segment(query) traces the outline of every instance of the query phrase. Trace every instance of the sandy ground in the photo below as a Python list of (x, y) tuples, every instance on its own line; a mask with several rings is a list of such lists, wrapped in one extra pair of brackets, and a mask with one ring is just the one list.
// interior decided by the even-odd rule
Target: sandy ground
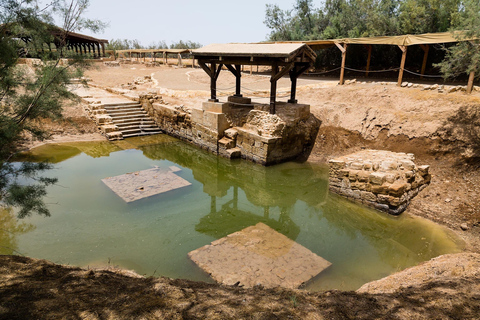
[[(400, 88), (388, 83), (357, 83), (346, 86), (337, 86), (336, 81), (308, 78), (299, 80), (298, 99), (300, 103), (309, 103), (313, 114), (323, 122), (309, 161), (321, 161), (367, 148), (415, 153), (418, 164), (430, 164), (433, 176), (432, 183), (413, 200), (406, 212), (427, 218), (454, 230), (466, 243), (466, 253), (441, 257), (382, 280), (361, 293), (335, 291), (315, 294), (282, 289), (268, 290), (256, 288), (250, 290), (178, 280), (142, 278), (120, 271), (91, 271), (55, 265), (48, 262), (19, 257), (1, 257), (0, 262), (0, 292), (3, 297), (0, 306), (0, 318), (16, 319), (37, 318), (132, 319), (246, 318), (253, 319), (291, 318), (298, 319), (477, 319), (480, 312), (479, 277), (478, 268), (480, 256), (471, 252), (480, 252), (480, 202), (478, 188), (480, 184), (479, 163), (475, 153), (479, 150), (476, 132), (479, 126), (480, 97), (478, 92), (468, 96), (461, 92), (447, 94), (413, 88)], [(140, 65), (129, 65), (118, 68), (101, 67), (86, 72), (94, 84), (106, 87), (115, 87), (133, 82), (136, 77), (152, 76), (153, 81), (137, 86), (136, 91), (159, 91), (167, 103), (196, 107), (209, 96), (209, 78), (199, 69), (164, 67), (147, 68)], [(66, 122), (62, 124), (48, 124), (55, 132), (57, 140), (100, 138), (78, 105), (65, 109)], [(262, 74), (245, 74), (242, 78), (245, 95), (255, 97), (260, 103), (268, 94), (269, 78)], [(223, 93), (231, 92), (235, 79), (226, 71), (221, 74), (217, 85)], [(281, 79), (279, 85), (279, 100), (286, 100), (289, 84), (288, 79)], [(477, 126), (472, 128), (462, 122), (463, 118), (471, 119)]]

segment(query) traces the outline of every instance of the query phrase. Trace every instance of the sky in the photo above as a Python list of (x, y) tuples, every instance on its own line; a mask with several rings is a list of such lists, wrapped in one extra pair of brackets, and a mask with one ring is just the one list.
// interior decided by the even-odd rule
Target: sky
[(257, 42), (266, 40), (270, 31), (264, 23), (266, 4), (276, 4), (283, 10), (292, 9), (295, 0), (181, 0), (119, 0), (115, 1), (107, 0), (90, 0), (90, 5), (84, 17), (108, 22), (109, 26), (101, 33), (93, 34), (90, 30), (81, 32), (88, 35), (107, 40), (118, 39), (138, 39), (142, 45), (146, 46), (154, 42), (164, 41), (169, 45), (180, 40), (198, 42), (204, 45), (215, 43), (244, 42)]

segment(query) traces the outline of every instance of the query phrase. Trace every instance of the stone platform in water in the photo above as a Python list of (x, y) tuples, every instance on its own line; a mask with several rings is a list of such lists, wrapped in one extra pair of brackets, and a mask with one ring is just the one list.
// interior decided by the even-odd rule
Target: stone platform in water
[(431, 178), (428, 165), (417, 166), (414, 162), (414, 155), (377, 150), (364, 150), (359, 152), (335, 159), (329, 160), (329, 189), (333, 192), (382, 211), (395, 215), (402, 213), (407, 207), (411, 199), (430, 183)]
[(314, 277), (331, 265), (331, 263), (290, 239), (262, 223), (251, 226), (215, 241), (210, 244), (190, 252), (188, 256), (193, 261), (216, 281), (226, 285), (232, 285), (236, 284), (246, 287), (252, 287), (259, 284), (265, 287), (276, 287), (297, 288), (302, 284)]
[(131, 202), (155, 195), (184, 187), (191, 185), (191, 183), (173, 173), (182, 170), (174, 166), (167, 168), (154, 168), (125, 174), (113, 177), (109, 177), (102, 180), (106, 185), (126, 202)]

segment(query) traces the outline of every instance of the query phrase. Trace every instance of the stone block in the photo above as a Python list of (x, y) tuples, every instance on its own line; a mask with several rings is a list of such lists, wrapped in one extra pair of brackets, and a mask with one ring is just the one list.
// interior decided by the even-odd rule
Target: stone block
[(345, 161), (340, 161), (335, 159), (331, 159), (330, 161), (329, 159), (329, 167), (332, 169), (336, 170), (343, 169), (345, 166)]
[(233, 140), (235, 140), (238, 134), (238, 131), (237, 130), (233, 128), (229, 128), (224, 131), (224, 135), (229, 138)]
[(386, 180), (386, 173), (382, 172), (374, 172), (369, 174), (369, 180), (372, 184), (377, 185), (382, 185)]
[(417, 167), (419, 174), (420, 172), (420, 175), (424, 176), (428, 174), (429, 173), (429, 169), (431, 167), (428, 165), (421, 165), (423, 166), (419, 166)]
[[(235, 104), (240, 104), (244, 105), (247, 104), (251, 104), (251, 99), (246, 97), (229, 96), (227, 99), (228, 102), (232, 102), (233, 107), (235, 107)], [(252, 107), (253, 109), (253, 104)]]
[(108, 124), (112, 122), (112, 118), (110, 116), (103, 114), (99, 114), (101, 115), (95, 115), (94, 118), (97, 125)]
[(410, 171), (414, 170), (415, 166), (414, 162), (410, 160), (402, 160), (400, 164), (405, 170), (409, 170)]
[(234, 148), (235, 146), (235, 144), (233, 140), (229, 138), (226, 137), (222, 137), (218, 142), (220, 146), (226, 149)]
[(191, 111), (191, 118), (192, 122), (202, 124), (203, 122), (203, 115), (204, 111), (202, 110), (193, 108)]
[(369, 180), (370, 172), (363, 170), (359, 171), (358, 170), (357, 177), (358, 181), (363, 182), (368, 182)]
[(388, 193), (393, 196), (399, 197), (405, 193), (407, 187), (407, 183), (404, 181), (396, 181), (390, 185), (388, 189)]
[(240, 158), (241, 156), (241, 152), (240, 148), (234, 147), (236, 148), (227, 149), (226, 151), (229, 156), (229, 158), (233, 159)]
[(230, 111), (230, 107), (228, 103), (216, 102), (203, 102), (202, 105), (202, 110), (210, 112), (219, 113), (226, 113)]

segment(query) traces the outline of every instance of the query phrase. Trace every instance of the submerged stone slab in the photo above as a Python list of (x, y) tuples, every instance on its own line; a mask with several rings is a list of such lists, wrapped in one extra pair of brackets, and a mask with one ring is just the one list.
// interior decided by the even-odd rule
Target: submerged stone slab
[(126, 202), (130, 202), (166, 192), (191, 185), (191, 183), (173, 173), (182, 170), (174, 166), (167, 168), (156, 168), (129, 173), (113, 177), (109, 177), (102, 180), (106, 185)]
[(190, 252), (188, 256), (193, 261), (216, 281), (226, 285), (232, 285), (236, 284), (246, 287), (252, 287), (259, 284), (265, 287), (276, 287), (297, 288), (302, 284), (314, 277), (331, 265), (331, 263), (261, 222), (256, 225), (248, 227), (238, 232), (233, 233), (210, 244)]
[(414, 162), (414, 155), (377, 150), (364, 150), (359, 152), (329, 161), (329, 189), (333, 192), (382, 211), (397, 215), (403, 212), (407, 207), (411, 199), (430, 183), (429, 165), (417, 166)]

